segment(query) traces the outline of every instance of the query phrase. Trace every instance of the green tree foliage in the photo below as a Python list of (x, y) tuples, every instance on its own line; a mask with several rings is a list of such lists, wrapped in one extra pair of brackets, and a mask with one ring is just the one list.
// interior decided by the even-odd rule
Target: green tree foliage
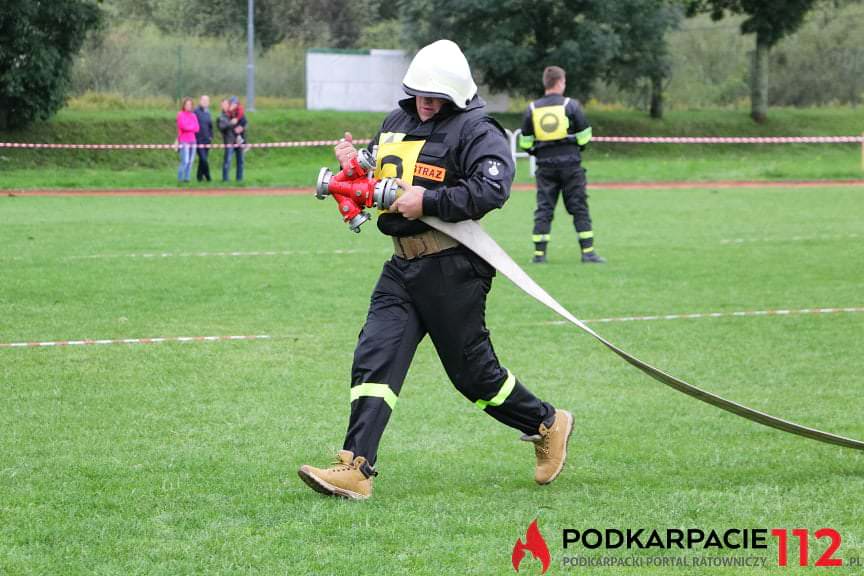
[(31, 0), (12, 0), (0, 13), (0, 129), (23, 127), (38, 118), (46, 119), (63, 105), (73, 58), (80, 49), (88, 32), (99, 25), (101, 18), (100, 8), (93, 2), (86, 0), (54, 0), (50, 2)]
[[(191, 30), (197, 34), (216, 37), (223, 36), (245, 40), (247, 34), (248, 6), (247, 0), (194, 0), (184, 3), (190, 12), (187, 22), (191, 25)], [(255, 0), (254, 9), (255, 40), (257, 45), (266, 50), (282, 41), (285, 37), (284, 29), (279, 26), (279, 16), (285, 8), (294, 3), (277, 0)]]
[[(256, 44), (265, 51), (284, 40), (288, 40), (312, 46), (330, 46), (340, 48), (353, 48), (366, 27), (375, 22), (382, 5), (382, 0), (319, 0), (312, 2), (301, 0), (254, 0)], [(106, 0), (111, 9), (112, 17), (118, 21), (135, 19), (153, 24), (162, 31), (171, 34), (187, 34), (236, 40), (245, 39), (247, 31), (248, 0)]]
[(374, 49), (401, 49), (405, 46), (402, 41), (402, 22), (397, 18), (389, 18), (387, 19), (382, 19), (364, 28), (356, 44), (355, 48)]
[(671, 60), (667, 40), (667, 33), (676, 28), (682, 17), (681, 5), (669, 0), (619, 0), (610, 3), (609, 23), (620, 39), (620, 48), (611, 60), (603, 78), (627, 91), (635, 91), (641, 82), (647, 80), (650, 84), (650, 115), (654, 118), (661, 118), (663, 113), (663, 98), (664, 84), (671, 73)]
[[(114, 22), (137, 21), (154, 25), (160, 30), (170, 34), (218, 37), (223, 37), (231, 41), (246, 38), (247, 30), (248, 0), (105, 0), (106, 6)], [(280, 17), (291, 8), (299, 8), (303, 4), (298, 0), (255, 0), (255, 30), (256, 44), (265, 50), (283, 40), (286, 36), (279, 24)]]
[(417, 46), (442, 38), (449, 38), (460, 44), (482, 81), (494, 91), (530, 96), (543, 89), (540, 81), (543, 68), (549, 65), (559, 65), (568, 71), (568, 91), (583, 96), (589, 94), (593, 80), (601, 76), (620, 49), (621, 41), (611, 26), (597, 24), (605, 21), (610, 11), (608, 3), (601, 0), (412, 0), (403, 0), (401, 6), (406, 40)]
[(824, 3), (808, 17), (807, 21), (791, 40), (785, 41), (771, 51), (771, 91), (768, 102), (772, 105), (785, 105), (802, 106), (844, 103), (859, 105), (864, 97), (864, 43), (861, 36), (861, 30), (864, 23), (864, 4), (858, 3), (838, 7), (831, 3)]
[(694, 15), (698, 13), (709, 13), (714, 20), (721, 20), (727, 13), (745, 15), (741, 28), (742, 34), (755, 34), (756, 45), (751, 76), (751, 117), (758, 122), (763, 122), (767, 119), (768, 97), (768, 61), (770, 49), (786, 36), (795, 32), (802, 24), (807, 14), (818, 0), (687, 0), (687, 15)]
[[(385, 10), (382, 0), (321, 0), (308, 3), (303, 14), (304, 21), (322, 23), (326, 26), (329, 33), (329, 45), (336, 48), (355, 48), (363, 33), (365, 28), (383, 19), (391, 19), (394, 15), (385, 15), (382, 19), (380, 11)], [(319, 43), (326, 38), (318, 38)]]
[(403, 0), (401, 4), (404, 33), (408, 42), (416, 46), (444, 37), (452, 39), (461, 45), (484, 83), (495, 91), (531, 96), (541, 90), (540, 73), (545, 66), (558, 65), (568, 71), (568, 91), (584, 99), (588, 96), (596, 79), (603, 78), (629, 88), (641, 79), (657, 79), (658, 94), (669, 67), (665, 42), (665, 33), (678, 23), (680, 10), (665, 0), (622, 0), (614, 2), (597, 0)]

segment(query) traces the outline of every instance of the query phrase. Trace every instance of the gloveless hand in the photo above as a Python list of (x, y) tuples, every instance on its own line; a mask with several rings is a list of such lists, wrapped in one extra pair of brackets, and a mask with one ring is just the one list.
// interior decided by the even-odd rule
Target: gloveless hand
[(353, 138), (350, 132), (345, 132), (344, 136), (335, 147), (334, 150), (336, 157), (339, 162), (342, 169), (348, 171), (348, 176), (353, 176), (353, 170), (350, 169), (351, 160), (357, 156), (357, 152), (353, 144)]
[(401, 213), (407, 220), (415, 220), (419, 218), (423, 215), (423, 196), (425, 189), (420, 186), (413, 186), (401, 180), (396, 180), (397, 184), (403, 191), (402, 195), (397, 199), (391, 207), (391, 212)]

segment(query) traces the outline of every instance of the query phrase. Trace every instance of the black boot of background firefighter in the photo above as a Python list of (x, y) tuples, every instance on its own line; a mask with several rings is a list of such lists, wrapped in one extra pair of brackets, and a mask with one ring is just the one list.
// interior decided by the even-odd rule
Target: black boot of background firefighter
[[(585, 232), (577, 232), (579, 240), (582, 263), (592, 263), (601, 264), (606, 262), (606, 259), (597, 254), (593, 245), (593, 231), (587, 231)], [(534, 249), (532, 263), (537, 264), (547, 263), (547, 253), (550, 236), (549, 234), (534, 234), (532, 238), (534, 243)]]
[(577, 231), (581, 252), (581, 259), (582, 263), (590, 263), (601, 264), (606, 262), (605, 258), (598, 255), (594, 249), (593, 242), (594, 235), (592, 230), (585, 231)]

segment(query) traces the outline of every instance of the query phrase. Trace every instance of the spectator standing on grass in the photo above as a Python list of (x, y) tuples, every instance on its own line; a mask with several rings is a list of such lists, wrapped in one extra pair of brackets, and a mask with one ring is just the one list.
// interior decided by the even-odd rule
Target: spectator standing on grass
[(198, 182), (205, 181), (211, 181), (209, 162), (209, 146), (212, 142), (213, 130), (212, 118), (209, 110), (210, 100), (208, 95), (202, 95), (199, 101), (199, 105), (194, 111), (198, 121), (199, 129), (196, 136), (198, 163), (196, 178)]
[(190, 182), (191, 167), (193, 162), (196, 145), (196, 135), (199, 130), (199, 126), (197, 117), (193, 110), (193, 100), (186, 96), (182, 101), (181, 109), (177, 115), (177, 139), (180, 161), (178, 172), (178, 182)]
[(233, 96), (228, 100), (222, 100), (222, 112), (219, 117), (218, 126), (223, 136), (223, 140), (226, 145), (223, 164), (222, 181), (228, 181), (232, 158), (236, 156), (236, 178), (238, 182), (243, 180), (244, 168), (244, 154), (243, 147), (247, 141), (246, 131), (247, 121), (244, 111), (237, 97)]

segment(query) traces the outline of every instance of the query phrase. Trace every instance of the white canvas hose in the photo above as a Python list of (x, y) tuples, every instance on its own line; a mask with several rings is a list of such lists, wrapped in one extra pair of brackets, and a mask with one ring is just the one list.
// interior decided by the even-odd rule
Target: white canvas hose
[(455, 223), (447, 223), (435, 217), (425, 216), (422, 221), (455, 239), (482, 258), (529, 295), (599, 341), (605, 346), (629, 363), (655, 379), (679, 391), (709, 404), (755, 422), (787, 432), (823, 442), (864, 451), (864, 442), (812, 428), (773, 416), (719, 396), (692, 385), (661, 370), (639, 359), (611, 343), (569, 312), (532, 279), (486, 232), (476, 221), (466, 221)]

